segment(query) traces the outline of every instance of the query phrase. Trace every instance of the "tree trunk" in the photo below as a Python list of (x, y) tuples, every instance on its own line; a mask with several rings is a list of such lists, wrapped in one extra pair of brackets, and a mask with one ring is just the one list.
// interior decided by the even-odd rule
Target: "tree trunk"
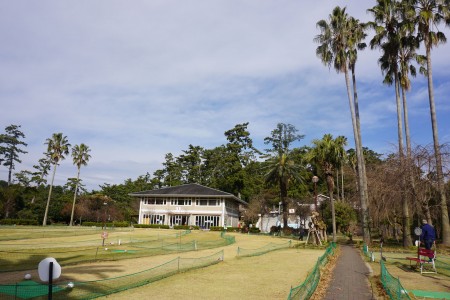
[(285, 184), (281, 183), (280, 187), (281, 191), (280, 192), (282, 205), (283, 213), (283, 226), (285, 230), (288, 226), (288, 222), (287, 217), (288, 219), (287, 208), (286, 200), (287, 194), (287, 187)]
[[(406, 91), (404, 87), (402, 87), (402, 92), (403, 112), (403, 116), (405, 128), (406, 146), (406, 165), (408, 177), (408, 181), (407, 190), (410, 190), (410, 193), (408, 193), (409, 200), (409, 204), (416, 203), (416, 194), (417, 196), (415, 182), (413, 171), (412, 150), (411, 144), (409, 124), (409, 120), (406, 96)], [(410, 242), (412, 246), (412, 240), (410, 235)], [(409, 222), (411, 225), (411, 220), (409, 217)]]
[(331, 210), (332, 216), (332, 222), (333, 238), (333, 242), (336, 242), (337, 240), (336, 229), (336, 224), (335, 209), (333, 195), (334, 183), (334, 179), (332, 175), (327, 174), (326, 176), (327, 180), (328, 194), (329, 192)]
[(72, 208), (71, 213), (71, 217), (70, 221), (69, 226), (73, 226), (74, 212), (76, 200), (78, 187), (79, 183), (80, 169), (80, 165), (78, 168), (77, 176), (77, 180), (74, 195)]
[[(359, 119), (356, 115), (356, 104), (352, 98), (350, 87), (349, 75), (348, 73), (347, 64), (345, 64), (344, 67), (345, 78), (350, 109), (354, 134), (356, 155), (357, 155), (358, 175), (358, 182), (360, 199), (361, 211), (361, 215), (363, 231), (363, 240), (367, 245), (370, 244), (370, 239), (368, 205), (368, 200), (367, 181), (365, 173), (365, 165), (363, 153), (362, 148), (360, 128)], [(353, 84), (355, 93), (356, 91), (356, 80), (354, 80)], [(359, 115), (359, 108), (358, 110), (358, 117)]]
[(344, 188), (344, 170), (342, 165), (341, 167), (341, 187), (342, 191), (341, 192), (341, 196), (343, 200), (345, 199)]
[(49, 206), (50, 201), (51, 197), (52, 189), (55, 175), (56, 171), (57, 164), (55, 162), (53, 172), (52, 179), (49, 191), (48, 199), (47, 200), (45, 212), (43, 222), (43, 226), (45, 226), (47, 225), (47, 221)]
[(402, 119), (402, 107), (400, 95), (400, 83), (397, 71), (395, 71), (394, 79), (396, 100), (397, 116), (398, 143), (398, 148), (400, 164), (400, 167), (403, 172), (401, 180), (401, 188), (400, 195), (401, 193), (402, 215), (402, 234), (403, 246), (406, 247), (412, 246), (410, 231), (410, 220), (409, 215), (408, 200), (406, 190), (406, 177), (409, 172), (404, 172), (405, 168), (404, 153), (403, 132)]
[(427, 71), (428, 75), (428, 82), (429, 100), (431, 119), (433, 136), (434, 148), (436, 164), (436, 172), (438, 184), (438, 188), (440, 196), (441, 215), (442, 229), (442, 237), (443, 245), (450, 246), (450, 228), (449, 219), (446, 196), (444, 179), (442, 165), (438, 135), (437, 120), (435, 106), (433, 84), (432, 78), (431, 51), (431, 47), (426, 40)]
[(339, 174), (339, 169), (337, 169), (336, 171), (336, 175), (337, 181), (336, 179), (337, 187), (337, 200), (341, 199), (340, 198), (339, 193), (340, 195), (340, 189)]

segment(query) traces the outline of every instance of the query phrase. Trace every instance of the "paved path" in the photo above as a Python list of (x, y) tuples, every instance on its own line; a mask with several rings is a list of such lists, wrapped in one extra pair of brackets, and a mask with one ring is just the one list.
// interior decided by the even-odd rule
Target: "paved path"
[(346, 299), (347, 300), (353, 299), (358, 300), (375, 299), (372, 294), (368, 278), (370, 271), (363, 259), (358, 250), (352, 246), (340, 244), (341, 253), (338, 258), (336, 266), (333, 272), (331, 281), (325, 295), (324, 300), (335, 300), (337, 299), (342, 300)]

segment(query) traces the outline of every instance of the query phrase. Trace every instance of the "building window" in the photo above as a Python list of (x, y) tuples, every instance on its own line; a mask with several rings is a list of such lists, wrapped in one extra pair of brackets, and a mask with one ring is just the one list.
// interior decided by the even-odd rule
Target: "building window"
[(213, 216), (203, 215), (199, 215), (195, 217), (196, 226), (198, 226), (204, 229), (209, 229), (213, 226), (219, 226), (220, 216)]
[(187, 215), (173, 215), (169, 216), (169, 225), (173, 226), (184, 225), (189, 225), (189, 216)]
[(175, 198), (171, 199), (171, 205), (182, 206), (188, 206), (192, 205), (192, 199), (190, 198)]
[(165, 219), (165, 215), (149, 214), (143, 214), (142, 223), (143, 224), (164, 224)]
[(166, 198), (144, 198), (144, 204), (151, 205), (166, 205)]
[(197, 206), (216, 206), (220, 205), (220, 200), (216, 199), (196, 199), (196, 202), (195, 202)]

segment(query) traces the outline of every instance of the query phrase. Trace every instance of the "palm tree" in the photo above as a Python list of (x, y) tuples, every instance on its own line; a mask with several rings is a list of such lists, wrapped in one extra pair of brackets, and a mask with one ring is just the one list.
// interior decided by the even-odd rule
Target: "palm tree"
[(322, 172), (326, 179), (328, 192), (329, 196), (332, 216), (333, 240), (336, 243), (336, 220), (333, 195), (334, 187), (334, 177), (333, 175), (335, 170), (341, 167), (345, 160), (346, 153), (344, 148), (347, 144), (347, 139), (342, 136), (338, 136), (335, 140), (331, 134), (325, 134), (321, 140), (316, 139), (312, 141), (313, 146), (307, 156), (309, 161), (311, 161)]
[(450, 26), (450, 5), (448, 0), (405, 0), (409, 12), (416, 17), (414, 19), (418, 29), (418, 37), (424, 44), (426, 52), (426, 73), (428, 81), (428, 89), (431, 120), (436, 164), (436, 171), (438, 186), (440, 197), (442, 232), (442, 238), (444, 246), (450, 246), (450, 227), (444, 179), (438, 134), (437, 119), (436, 114), (433, 83), (432, 70), (431, 49), (434, 47), (446, 42), (446, 38), (443, 32), (439, 31), (437, 26), (443, 22)]
[(294, 126), (287, 124), (279, 123), (276, 129), (272, 131), (272, 137), (265, 137), (265, 144), (272, 143), (272, 149), (266, 150), (274, 154), (271, 156), (264, 156), (269, 157), (265, 164), (265, 168), (268, 170), (265, 175), (265, 181), (266, 183), (278, 185), (280, 192), (280, 200), (283, 212), (283, 225), (286, 229), (288, 225), (288, 214), (286, 198), (287, 198), (289, 186), (293, 181), (302, 182), (303, 180), (300, 174), (302, 167), (295, 162), (292, 151), (290, 147), (293, 142), (304, 137), (296, 134), (297, 130)]
[(82, 143), (79, 145), (75, 145), (72, 149), (73, 164), (77, 166), (77, 176), (75, 189), (72, 208), (70, 221), (69, 226), (73, 226), (74, 213), (77, 194), (79, 184), (80, 170), (82, 165), (86, 166), (88, 162), (90, 157), (89, 152), (91, 151), (88, 146)]
[[(354, 148), (360, 153), (358, 157), (358, 164), (361, 169), (358, 178), (362, 189), (361, 193), (365, 199), (364, 203), (368, 203), (368, 189), (366, 173), (366, 163), (362, 144), (359, 108), (359, 104), (356, 85), (356, 80), (355, 69), (358, 50), (362, 50), (366, 48), (366, 44), (362, 41), (368, 36), (365, 32), (368, 25), (363, 23), (360, 23), (358, 19), (350, 17), (348, 21), (349, 30), (351, 30), (351, 33), (348, 39), (349, 46), (349, 50), (347, 51), (349, 60), (349, 66), (352, 75), (353, 95), (355, 110), (355, 118), (358, 140), (358, 146)], [(363, 209), (366, 213), (368, 215), (367, 205), (362, 205)], [(367, 231), (366, 235), (368, 236), (369, 232)]]
[(69, 149), (70, 145), (68, 142), (67, 137), (60, 133), (54, 133), (51, 139), (49, 137), (45, 144), (47, 144), (47, 153), (49, 154), (51, 162), (54, 165), (52, 178), (50, 186), (48, 198), (45, 211), (43, 222), (43, 226), (47, 226), (47, 220), (50, 200), (57, 166), (59, 162), (65, 159), (64, 155), (69, 154)]
[[(367, 11), (373, 14), (375, 21), (368, 24), (375, 29), (375, 34), (370, 43), (372, 49), (377, 48), (381, 48), (383, 53), (379, 61), (380, 66), (382, 71), (385, 75), (383, 83), (390, 85), (394, 84), (396, 98), (397, 120), (399, 156), (401, 166), (404, 166), (403, 122), (402, 113), (402, 109), (406, 109), (406, 102), (402, 105), (400, 95), (400, 89), (401, 85), (400, 74), (405, 75), (405, 69), (401, 70), (401, 65), (407, 63), (403, 60), (407, 57), (401, 56), (407, 53), (407, 46), (413, 47), (413, 44), (409, 45), (404, 42), (409, 40), (405, 36), (407, 31), (404, 29), (409, 22), (401, 23), (401, 9), (400, 2), (393, 0), (377, 0), (378, 4)], [(402, 195), (403, 245), (407, 247), (412, 245), (410, 233), (410, 222), (408, 200), (405, 194), (406, 182), (406, 178), (404, 176), (402, 186)], [(402, 81), (406, 84), (407, 75)], [(405, 172), (405, 176), (409, 173)]]
[[(361, 132), (359, 129), (359, 111), (357, 114), (355, 103), (351, 91), (348, 66), (354, 66), (356, 60), (356, 56), (354, 52), (356, 43), (360, 41), (361, 37), (361, 28), (355, 30), (355, 26), (358, 22), (348, 16), (345, 10), (337, 6), (333, 10), (329, 17), (329, 22), (322, 20), (316, 23), (321, 33), (314, 38), (314, 41), (319, 44), (316, 50), (316, 54), (327, 67), (333, 65), (335, 70), (339, 73), (344, 73), (347, 90), (348, 99), (352, 120), (358, 167), (358, 187), (360, 199), (364, 237), (364, 242), (369, 243), (370, 239), (368, 216), (368, 197), (367, 184), (365, 172), (365, 163), (362, 148)], [(356, 91), (356, 84), (354, 88)]]

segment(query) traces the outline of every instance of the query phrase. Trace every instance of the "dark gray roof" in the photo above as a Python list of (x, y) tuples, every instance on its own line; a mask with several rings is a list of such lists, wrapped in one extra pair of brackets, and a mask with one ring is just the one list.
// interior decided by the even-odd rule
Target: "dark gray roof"
[(164, 196), (172, 196), (174, 195), (186, 197), (205, 197), (209, 196), (229, 198), (235, 199), (235, 200), (244, 204), (248, 204), (242, 200), (230, 193), (228, 193), (215, 189), (211, 188), (198, 184), (185, 184), (183, 185), (169, 187), (153, 190), (142, 191), (129, 194), (129, 195), (134, 197), (149, 196), (159, 197)]

